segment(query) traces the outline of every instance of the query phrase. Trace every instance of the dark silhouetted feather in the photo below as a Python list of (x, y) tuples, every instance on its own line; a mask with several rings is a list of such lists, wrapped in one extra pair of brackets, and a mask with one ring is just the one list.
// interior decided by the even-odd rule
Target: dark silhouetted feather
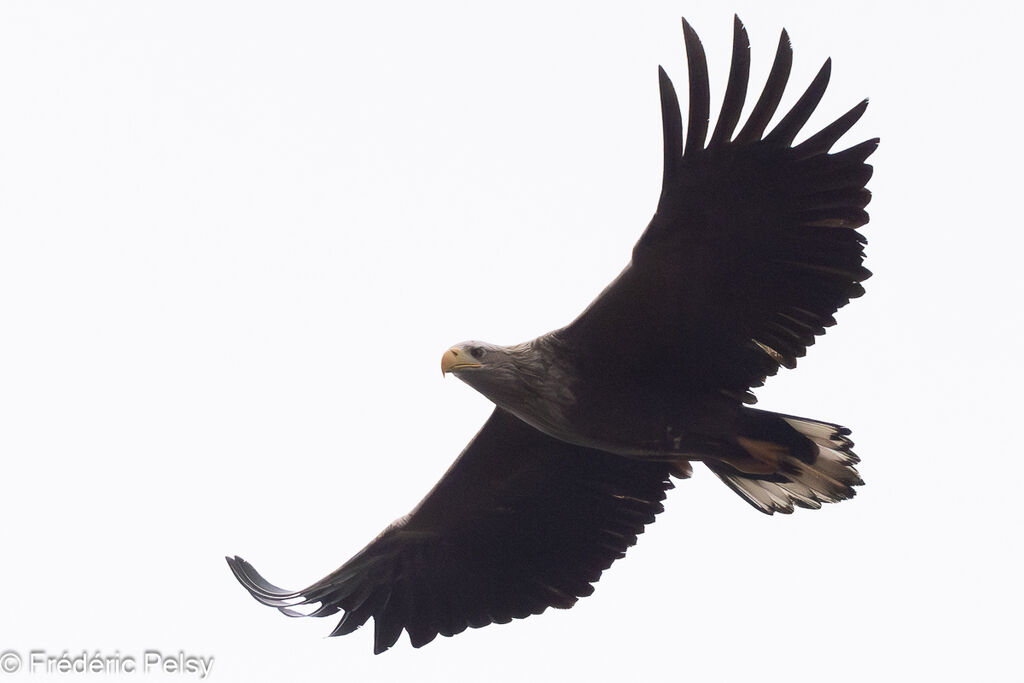
[(683, 145), (683, 134), (681, 117), (677, 95), (671, 81), (662, 67), (659, 67), (659, 83), (661, 99), (663, 130), (664, 164), (663, 178), (675, 177), (682, 161)]
[(828, 152), (840, 137), (848, 131), (861, 117), (868, 107), (868, 102), (866, 98), (857, 105), (816, 134), (810, 137), (794, 148), (797, 158), (803, 158)]
[(776, 56), (766, 84), (747, 121), (734, 141), (738, 143), (754, 142), (760, 139), (778, 107), (784, 92), (792, 66), (792, 50), (788, 34), (784, 29), (781, 34)]
[(706, 59), (702, 44), (690, 25), (683, 18), (682, 22), (688, 65), (689, 97), (689, 114), (684, 155), (694, 154), (703, 149), (707, 133), (710, 113), (710, 95)]
[(831, 59), (828, 58), (808, 88), (793, 107), (766, 138), (765, 142), (769, 144), (788, 147), (805, 124), (819, 103), (829, 82), (831, 70)]
[(750, 59), (750, 46), (746, 31), (738, 16), (734, 16), (734, 40), (731, 66), (722, 108), (708, 147), (712, 149), (730, 141), (732, 135), (740, 119), (749, 81)]

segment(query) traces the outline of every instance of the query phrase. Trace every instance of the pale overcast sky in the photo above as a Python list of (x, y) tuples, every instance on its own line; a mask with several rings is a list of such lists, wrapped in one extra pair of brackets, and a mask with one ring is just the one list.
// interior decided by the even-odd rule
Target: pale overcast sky
[[(146, 649), (215, 657), (211, 681), (573, 681), (1012, 680), (1019, 670), (1021, 448), (1016, 435), (1020, 379), (1020, 16), (1013, 4), (741, 2), (649, 2), (640, 9), (588, 3), (457, 4), (288, 2), (8, 2), (0, 5), (0, 447), (3, 466), (0, 650), (140, 655)], [(715, 103), (725, 90), (734, 10), (745, 21), (752, 44), (752, 93), (762, 86), (783, 26), (793, 38), (794, 66), (784, 109), (831, 55), (832, 84), (810, 126), (821, 126), (869, 95), (869, 112), (841, 144), (878, 136), (867, 264), (877, 275), (805, 360), (758, 391), (762, 407), (851, 426), (866, 483), (855, 500), (786, 517), (759, 515), (703, 468), (671, 492), (664, 514), (576, 607), (411, 648), (405, 635), (389, 653), (372, 656), (372, 629), (326, 640), (335, 620), (290, 620), (252, 600), (230, 574), (222, 556), (240, 553), (279, 586), (302, 587), (338, 566), (425, 494), (487, 417), (487, 399), (438, 371), (442, 351), (467, 337), (513, 344), (567, 323), (617, 274), (657, 204), (662, 160), (657, 64), (686, 92), (680, 16), (685, 14), (705, 42)]]

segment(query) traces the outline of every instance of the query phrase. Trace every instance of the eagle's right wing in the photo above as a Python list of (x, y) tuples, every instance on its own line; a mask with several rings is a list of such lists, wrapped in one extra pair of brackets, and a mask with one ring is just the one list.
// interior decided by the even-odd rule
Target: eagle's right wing
[(629, 546), (663, 508), (661, 503), (670, 487), (670, 465), (637, 461), (568, 444), (542, 434), (498, 407), (478, 434), (424, 500), (333, 573), (300, 591), (287, 591), (268, 583), (245, 559), (227, 558), (234, 574), (257, 600), (290, 616), (328, 616), (344, 610), (345, 614), (331, 635), (347, 635), (374, 617), (374, 653), (379, 653), (394, 645), (404, 628), (416, 648), (432, 641), (438, 634), (450, 636), (466, 629), (541, 613), (549, 606), (567, 608), (594, 591), (592, 584)]

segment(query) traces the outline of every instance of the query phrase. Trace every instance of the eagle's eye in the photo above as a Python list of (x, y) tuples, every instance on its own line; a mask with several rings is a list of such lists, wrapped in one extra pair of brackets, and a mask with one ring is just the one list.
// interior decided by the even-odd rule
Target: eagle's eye
[(484, 349), (481, 347), (474, 347), (470, 349), (470, 354), (473, 358), (478, 359), (482, 358), (484, 354)]

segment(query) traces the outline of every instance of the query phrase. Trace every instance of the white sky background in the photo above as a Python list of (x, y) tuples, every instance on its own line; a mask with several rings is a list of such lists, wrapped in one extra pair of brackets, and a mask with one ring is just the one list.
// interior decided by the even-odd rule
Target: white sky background
[[(1007, 3), (766, 3), (647, 3), (643, 10), (566, 6), (391, 5), (353, 10), (336, 3), (6, 2), (0, 7), (0, 426), (3, 612), (0, 649), (140, 654), (146, 648), (215, 656), (213, 680), (662, 680), (1012, 680), (1020, 634), (1019, 391), (1020, 10)], [(731, 49), (732, 9), (746, 22), (753, 47), (751, 102), (765, 80), (782, 26), (790, 30), (796, 59), (784, 107), (798, 96), (827, 56), (834, 57), (833, 82), (808, 130), (825, 124), (868, 95), (873, 103), (846, 143), (879, 135), (867, 264), (877, 275), (804, 361), (759, 392), (761, 407), (841, 422), (852, 427), (867, 484), (854, 501), (784, 517), (762, 517), (703, 469), (672, 492), (664, 515), (574, 609), (464, 633), (413, 651), (405, 635), (387, 655), (372, 656), (372, 629), (325, 640), (335, 620), (289, 620), (252, 600), (230, 574), (222, 556), (240, 553), (279, 586), (302, 587), (335, 568), (424, 495), (486, 418), (491, 405), (461, 382), (439, 375), (440, 354), (467, 337), (512, 344), (566, 324), (616, 275), (656, 206), (662, 161), (656, 65), (664, 64), (685, 98), (681, 13), (691, 20), (708, 50), (713, 102), (721, 102)]]

